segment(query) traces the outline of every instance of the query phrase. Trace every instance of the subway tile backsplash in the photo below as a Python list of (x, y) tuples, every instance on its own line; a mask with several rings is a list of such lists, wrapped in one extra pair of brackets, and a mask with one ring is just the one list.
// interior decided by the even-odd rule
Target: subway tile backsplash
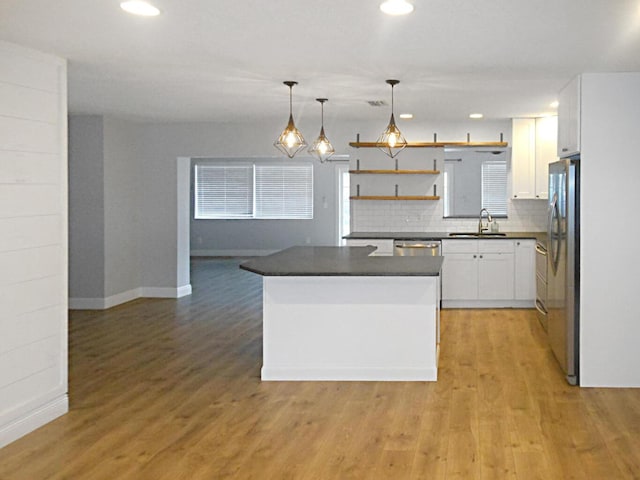
[[(351, 200), (351, 223), (352, 231), (362, 232), (373, 231), (418, 231), (451, 232), (475, 231), (478, 226), (478, 218), (443, 218), (443, 201), (389, 201)], [(509, 200), (508, 207), (508, 218), (498, 218), (499, 230), (507, 232), (525, 232), (546, 231), (547, 213), (547, 200)]]

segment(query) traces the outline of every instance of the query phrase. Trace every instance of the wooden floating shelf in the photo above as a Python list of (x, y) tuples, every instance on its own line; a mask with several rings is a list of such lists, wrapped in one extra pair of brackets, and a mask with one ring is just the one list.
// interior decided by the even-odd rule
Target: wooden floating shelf
[(423, 201), (426, 200), (430, 201), (431, 200), (439, 200), (441, 196), (350, 196), (350, 200), (391, 200), (395, 201), (400, 200), (419, 200)]
[(440, 174), (440, 170), (349, 170), (349, 173), (354, 174), (393, 174), (397, 175), (418, 174), (431, 174), (435, 175)]
[[(426, 148), (449, 147), (508, 147), (508, 142), (408, 142), (406, 148)], [(374, 142), (350, 142), (349, 145), (356, 148), (382, 148), (387, 146), (386, 144)]]

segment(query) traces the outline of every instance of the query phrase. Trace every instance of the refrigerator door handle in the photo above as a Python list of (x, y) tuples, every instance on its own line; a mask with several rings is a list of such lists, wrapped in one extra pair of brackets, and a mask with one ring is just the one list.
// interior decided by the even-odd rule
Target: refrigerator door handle
[(554, 220), (558, 228), (560, 227), (558, 205), (558, 198), (557, 193), (554, 193), (549, 209), (548, 226), (548, 239), (549, 241), (548, 250), (551, 266), (554, 274), (557, 274), (557, 264), (559, 257), (559, 245), (560, 239), (559, 230), (554, 234)]
[(541, 303), (540, 301), (536, 299), (535, 303), (535, 307), (541, 314), (546, 316), (548, 313), (547, 311)]

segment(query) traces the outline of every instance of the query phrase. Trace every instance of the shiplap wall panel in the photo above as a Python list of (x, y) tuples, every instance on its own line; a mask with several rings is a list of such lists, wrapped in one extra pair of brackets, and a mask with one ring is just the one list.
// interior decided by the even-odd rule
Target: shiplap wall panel
[(39, 152), (59, 154), (59, 145), (60, 141), (58, 127), (54, 124), (4, 116), (0, 113), (0, 140), (1, 150), (8, 151)]
[(54, 366), (42, 371), (38, 372), (31, 377), (26, 378), (0, 389), (0, 418), (4, 415), (16, 413), (23, 414), (29, 410), (35, 404), (36, 406), (39, 399), (54, 395), (59, 394), (62, 377), (57, 366)]
[(57, 214), (60, 208), (61, 198), (64, 192), (61, 192), (60, 187), (55, 185), (0, 185), (0, 218), (7, 217), (18, 217)]
[(0, 82), (7, 83), (39, 90), (59, 93), (59, 66), (52, 62), (43, 61), (42, 56), (35, 54), (20, 52), (10, 46), (2, 45), (4, 46), (0, 60)]
[(62, 220), (58, 214), (26, 217), (20, 217), (0, 218), (0, 248), (0, 252), (18, 250), (36, 247), (43, 247), (53, 245), (60, 245), (60, 231), (62, 227)]
[(33, 342), (40, 341), (44, 339), (58, 334), (60, 331), (59, 325), (55, 322), (50, 321), (53, 318), (59, 318), (63, 316), (64, 312), (61, 305), (45, 308), (13, 317), (9, 319), (0, 319), (0, 338), (4, 338), (0, 346), (0, 355)]
[(0, 286), (0, 305), (2, 305), (2, 310), (0, 310), (0, 319), (12, 318), (25, 313), (62, 304), (58, 289), (61, 280), (60, 275), (23, 282)]
[(0, 447), (68, 411), (67, 386), (67, 291), (68, 287), (67, 190), (67, 139), (66, 64), (64, 60), (0, 41), (0, 232), (0, 374)]
[(49, 123), (55, 126), (57, 124), (58, 106), (58, 97), (56, 92), (43, 91), (7, 83), (0, 83), (0, 113), (5, 116), (38, 121)]
[(10, 271), (15, 273), (9, 279), (5, 276), (0, 276), (0, 286), (7, 285), (14, 283), (20, 283), (28, 281), (58, 275), (63, 266), (61, 264), (62, 258), (59, 245), (46, 246), (48, 247), (25, 249), (16, 251), (0, 252), (0, 271)]
[(60, 184), (59, 155), (43, 153), (23, 152), (14, 152), (0, 151), (0, 184), (8, 183), (17, 184)]
[[(28, 344), (2, 354), (0, 364), (0, 384), (5, 385), (9, 385), (18, 381), (32, 376), (38, 372), (51, 368), (55, 368), (58, 364), (59, 338), (55, 335), (44, 339)], [(28, 362), (23, 361), (24, 357), (29, 358)]]

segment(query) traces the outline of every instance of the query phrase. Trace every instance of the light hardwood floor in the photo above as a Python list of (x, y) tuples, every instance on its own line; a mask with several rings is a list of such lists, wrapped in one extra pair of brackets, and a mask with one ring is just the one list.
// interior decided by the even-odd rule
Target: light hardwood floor
[(438, 383), (332, 382), (261, 382), (261, 277), (237, 269), (238, 260), (203, 259), (192, 262), (193, 295), (178, 300), (142, 299), (105, 311), (75, 311), (70, 314), (70, 413), (33, 433), (0, 450), (0, 480), (79, 479), (350, 479), (640, 479), (640, 389), (580, 389), (566, 385), (532, 310), (448, 310), (443, 312), (441, 360)]

